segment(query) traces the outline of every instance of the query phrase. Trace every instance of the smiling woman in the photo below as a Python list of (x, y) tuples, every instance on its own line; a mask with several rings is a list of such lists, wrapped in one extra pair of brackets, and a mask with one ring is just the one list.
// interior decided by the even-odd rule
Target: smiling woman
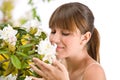
[[(50, 19), (49, 23), (49, 27), (51, 30), (50, 36), (49, 37), (51, 44), (55, 44), (57, 45), (56, 52), (57, 52), (56, 55), (57, 59), (53, 61), (52, 65), (49, 65), (45, 63), (37, 58), (33, 58), (35, 65), (31, 65), (32, 69), (40, 76), (46, 80), (91, 80), (106, 80), (106, 77), (103, 69), (99, 63), (100, 62), (99, 49), (100, 42), (99, 39), (99, 34), (95, 26), (94, 25), (94, 18), (93, 14), (89, 8), (85, 5), (81, 3), (77, 2), (69, 2), (71, 3), (67, 3), (63, 4), (56, 9), (55, 10), (51, 16)], [(65, 64), (60, 62), (58, 60), (65, 61)], [(36, 79), (36, 77), (31, 78), (34, 79)], [(57, 75), (60, 74), (62, 75)], [(39, 80), (39, 76), (38, 79)]]
[[(119, 61), (120, 61), (119, 54), (119, 45), (117, 44), (120, 44), (119, 31), (120, 33), (118, 25), (119, 26), (120, 26), (119, 21), (120, 16), (119, 5), (120, 7), (118, 0), (114, 1), (116, 0), (51, 0), (51, 2), (50, 3), (46, 2), (41, 2), (44, 0), (32, 0), (30, 1), (35, 1), (35, 6), (38, 11), (37, 13), (40, 15), (41, 19), (42, 27), (43, 25), (42, 29), (49, 33), (50, 33), (50, 29), (48, 27), (49, 19), (51, 15), (56, 8), (62, 4), (70, 2), (80, 2), (86, 4), (93, 12), (95, 16), (95, 25), (98, 30), (99, 30), (101, 38), (100, 55), (100, 61), (101, 65), (104, 69), (106, 73), (107, 79), (110, 80), (118, 80), (120, 79), (119, 74), (115, 74), (118, 73), (119, 73), (119, 66), (120, 68)], [(14, 18), (11, 19), (15, 20), (12, 22), (19, 25), (19, 18), (24, 18), (25, 19), (32, 18), (28, 15), (32, 15), (29, 12), (30, 9), (27, 3), (28, 0), (11, 0), (17, 2), (15, 4), (14, 10), (15, 9), (13, 12)], [(1, 13), (1, 9), (2, 3), (4, 1), (10, 1), (10, 0), (0, 0), (0, 11)], [(2, 22), (1, 19), (3, 18), (0, 14), (0, 23)], [(27, 15), (23, 14), (26, 12), (27, 12)], [(2, 14), (4, 17), (3, 13), (2, 11)], [(25, 21), (23, 20), (22, 20), (23, 22)], [(2, 79), (0, 79), (0, 80), (4, 80)], [(6, 10), (5, 8), (4, 10)], [(114, 29), (113, 27), (114, 25)], [(2, 59), (1, 57), (0, 59)]]

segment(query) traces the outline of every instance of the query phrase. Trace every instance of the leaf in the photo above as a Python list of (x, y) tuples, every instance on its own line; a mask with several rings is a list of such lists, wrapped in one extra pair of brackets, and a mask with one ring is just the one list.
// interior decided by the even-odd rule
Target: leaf
[(44, 40), (45, 40), (47, 36), (46, 33), (42, 32), (41, 33), (40, 37)]
[(20, 46), (20, 48), (25, 48), (33, 46), (35, 44), (28, 44)]
[(9, 52), (5, 50), (0, 50), (0, 54), (5, 54)]
[(27, 68), (26, 69), (30, 67), (28, 63), (24, 61), (23, 60), (21, 68), (23, 69)]
[(18, 57), (14, 55), (11, 55), (11, 61), (15, 68), (16, 67), (17, 69), (21, 69), (21, 63)]
[(7, 68), (5, 68), (4, 75), (4, 76), (8, 76), (10, 74), (15, 71), (15, 67), (13, 66), (11, 62), (7, 63), (7, 67), (6, 65)]
[(7, 23), (1, 23), (0, 25), (0, 29), (2, 29), (8, 25)]
[(28, 51), (29, 56), (30, 55), (35, 53), (35, 50), (30, 50), (32, 51)]
[(29, 56), (21, 52), (16, 51), (18, 52), (15, 52), (23, 57), (27, 57)]
[(29, 0), (28, 4), (33, 5), (33, 4), (32, 0)]
[(27, 31), (23, 30), (25, 29), (16, 28), (14, 29), (18, 30), (19, 36), (20, 34), (20, 40), (22, 36), (27, 34)]
[(33, 18), (36, 17), (37, 14), (36, 9), (37, 8), (33, 8), (32, 10), (33, 16)]
[(36, 16), (37, 20), (40, 21), (41, 21), (40, 17), (38, 16)]

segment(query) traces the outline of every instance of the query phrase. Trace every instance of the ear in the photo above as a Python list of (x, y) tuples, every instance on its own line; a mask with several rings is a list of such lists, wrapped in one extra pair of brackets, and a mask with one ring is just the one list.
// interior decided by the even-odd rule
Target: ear
[(87, 32), (81, 36), (81, 43), (85, 45), (90, 39), (91, 37), (91, 32)]

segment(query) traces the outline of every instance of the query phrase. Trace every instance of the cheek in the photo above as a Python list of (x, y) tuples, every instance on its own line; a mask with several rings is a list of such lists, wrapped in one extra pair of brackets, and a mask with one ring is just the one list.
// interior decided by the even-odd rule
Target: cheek
[(51, 34), (49, 37), (49, 40), (51, 40)]
[(49, 39), (49, 41), (52, 42), (52, 36), (50, 34)]
[(72, 38), (68, 39), (65, 39), (64, 42), (68, 47), (72, 47), (76, 45), (77, 44), (79, 44), (77, 41)]
[(67, 38), (63, 40), (66, 45), (70, 45), (72, 43), (71, 39)]
[(80, 41), (81, 40), (72, 38), (70, 39), (65, 40), (65, 44), (71, 49), (75, 49), (80, 48)]

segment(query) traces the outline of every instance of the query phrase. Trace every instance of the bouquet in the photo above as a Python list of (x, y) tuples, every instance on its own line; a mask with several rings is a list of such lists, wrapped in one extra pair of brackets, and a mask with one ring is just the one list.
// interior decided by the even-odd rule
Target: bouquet
[(28, 21), (24, 24), (19, 27), (14, 27), (10, 25), (9, 24), (3, 27), (0, 27), (0, 76), (10, 76), (8, 75), (16, 76), (15, 80), (23, 80), (27, 77), (25, 76), (35, 76), (36, 74), (31, 69), (29, 65), (30, 64), (32, 63), (32, 58), (35, 57), (36, 57), (46, 62), (47, 63), (52, 63), (52, 59), (55, 58), (55, 46), (51, 45), (48, 40), (46, 32), (42, 30), (42, 28), (40, 26), (39, 21), (35, 20), (32, 20)]
[(37, 7), (34, 2), (36, 0), (28, 0), (28, 6), (29, 4), (31, 8), (29, 12), (28, 12), (24, 15), (22, 15), (19, 19), (15, 20), (11, 17), (15, 16), (11, 14), (14, 8), (14, 1), (12, 0), (3, 0), (3, 2), (0, 6), (0, 80), (30, 80), (29, 77), (30, 76), (37, 76), (37, 74), (33, 71), (31, 69), (29, 65), (30, 64), (32, 63), (32, 58), (35, 57), (36, 57), (47, 63), (52, 63), (52, 59), (55, 58), (55, 46), (51, 45), (48, 39), (47, 33), (43, 30), (41, 25), (40, 23), (41, 21), (36, 9)]

